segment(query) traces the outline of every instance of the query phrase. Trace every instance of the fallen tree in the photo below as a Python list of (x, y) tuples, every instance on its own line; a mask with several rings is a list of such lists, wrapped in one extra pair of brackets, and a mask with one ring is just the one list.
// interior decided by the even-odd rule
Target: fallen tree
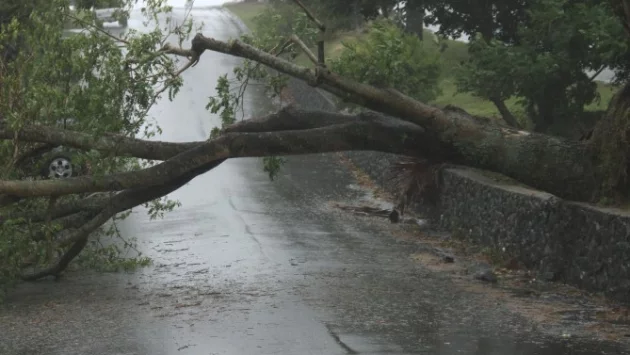
[[(198, 33), (187, 49), (167, 45), (152, 53), (155, 57), (166, 55), (186, 57), (190, 61), (176, 74), (193, 69), (205, 51), (215, 51), (251, 60), (281, 73), (300, 79), (369, 110), (355, 114), (304, 110), (290, 105), (270, 115), (228, 125), (207, 141), (178, 143), (143, 140), (120, 134), (99, 135), (38, 125), (25, 124), (15, 127), (4, 123), (0, 128), (0, 139), (13, 142), (61, 145), (83, 150), (96, 150), (110, 155), (160, 161), (155, 165), (136, 170), (55, 180), (0, 180), (0, 191), (8, 207), (2, 213), (2, 227), (10, 232), (26, 225), (46, 226), (54, 222), (63, 224), (63, 230), (30, 235), (53, 242), (63, 253), (57, 260), (49, 258), (43, 263), (24, 262), (21, 279), (32, 280), (61, 273), (83, 249), (90, 235), (115, 215), (166, 195), (230, 158), (306, 154), (355, 150), (380, 151), (418, 158), (429, 165), (457, 164), (486, 169), (506, 175), (523, 183), (567, 199), (596, 202), (604, 197), (626, 198), (627, 146), (629, 89), (624, 87), (613, 101), (606, 119), (599, 123), (589, 141), (575, 141), (514, 129), (482, 120), (456, 108), (439, 108), (417, 101), (394, 89), (374, 87), (336, 75), (322, 63), (323, 53), (308, 55), (314, 60), (315, 68), (303, 67), (237, 39), (225, 43)], [(18, 207), (22, 203), (41, 198), (48, 202), (26, 210)], [(78, 200), (65, 197), (88, 193), (98, 193)], [(620, 15), (625, 24), (630, 23), (630, 13), (621, 11)]]

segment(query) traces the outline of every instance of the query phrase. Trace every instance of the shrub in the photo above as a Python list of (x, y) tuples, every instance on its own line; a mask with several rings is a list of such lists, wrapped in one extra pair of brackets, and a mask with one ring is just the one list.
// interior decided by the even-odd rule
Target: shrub
[(330, 62), (332, 70), (341, 75), (352, 78), (358, 81), (380, 87), (389, 87), (394, 88), (416, 99), (426, 102), (433, 100), (441, 93), (438, 84), (441, 72), (440, 57), (437, 49), (425, 44), (414, 34), (405, 34), (400, 28), (390, 21), (385, 19), (379, 19), (369, 25), (366, 36), (352, 42), (343, 43), (344, 49), (339, 57)]

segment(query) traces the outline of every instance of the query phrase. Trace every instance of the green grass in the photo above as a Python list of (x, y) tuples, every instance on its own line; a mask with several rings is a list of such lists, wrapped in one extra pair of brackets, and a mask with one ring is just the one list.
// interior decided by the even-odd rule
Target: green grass
[[(467, 43), (453, 40), (445, 40), (446, 48), (441, 54), (444, 72), (440, 85), (443, 94), (431, 103), (441, 106), (452, 105), (460, 107), (472, 114), (492, 118), (500, 118), (500, 114), (494, 105), (490, 102), (467, 93), (458, 93), (454, 79), (451, 74), (454, 68), (468, 58)], [(241, 19), (250, 29), (254, 28), (253, 18), (262, 11), (268, 5), (264, 3), (233, 3), (223, 5)], [(326, 59), (336, 58), (344, 49), (343, 42), (357, 39), (362, 35), (359, 31), (334, 34), (325, 44)], [(598, 88), (601, 100), (586, 107), (588, 111), (605, 110), (616, 89), (614, 86), (601, 82), (597, 82)], [(525, 114), (523, 108), (518, 104), (516, 99), (509, 99), (505, 103), (515, 116), (523, 118)], [(435, 46), (433, 39), (433, 32), (425, 29), (424, 40), (425, 45)], [(312, 63), (304, 54), (296, 58), (296, 64), (311, 67)]]
[(241, 19), (246, 26), (250, 29), (254, 29), (254, 20), (255, 16), (262, 12), (262, 10), (269, 4), (256, 2), (254, 3), (227, 3), (222, 6), (229, 10), (235, 15)]
[[(353, 32), (345, 32), (343, 33), (339, 33), (332, 35), (330, 39), (325, 41), (324, 46), (324, 50), (325, 56), (327, 60), (338, 57), (344, 48), (343, 43), (357, 38), (361, 34)], [(295, 59), (295, 63), (299, 65), (310, 67), (314, 65), (306, 55), (302, 54)], [(313, 48), (312, 51), (317, 56), (316, 48)]]

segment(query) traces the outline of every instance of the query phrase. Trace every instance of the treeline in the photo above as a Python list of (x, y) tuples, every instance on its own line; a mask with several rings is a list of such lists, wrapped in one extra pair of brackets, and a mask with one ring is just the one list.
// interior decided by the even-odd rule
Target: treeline
[[(411, 74), (426, 78), (425, 85), (432, 85), (434, 63), (433, 53), (427, 54), (429, 48), (442, 49), (438, 39), (469, 36), (468, 58), (449, 70), (454, 75), (458, 91), (469, 93), (493, 103), (507, 124), (514, 126), (527, 127), (540, 132), (563, 134), (568, 126), (586, 132), (602, 112), (586, 113), (586, 107), (600, 100), (595, 76), (607, 69), (615, 72), (615, 84), (626, 82), (629, 74), (628, 67), (629, 51), (623, 27), (609, 1), (527, 0), (482, 0), (464, 1), (442, 0), (407, 0), (403, 1), (383, 0), (303, 0), (304, 4), (311, 8), (326, 24), (329, 37), (341, 31), (375, 29), (383, 33), (385, 23), (397, 27), (399, 39), (411, 46), (424, 41), (424, 51), (415, 50), (415, 55), (424, 55), (430, 58), (406, 60), (406, 72), (400, 77), (408, 79)], [(292, 0), (269, 0), (272, 8), (267, 15), (258, 17), (260, 27), (272, 28), (283, 36), (292, 31), (313, 42), (317, 35), (317, 29), (301, 13)], [(365, 48), (375, 51), (361, 58), (373, 64), (395, 65), (401, 61), (390, 59), (381, 62), (373, 57), (383, 56), (377, 50), (391, 50), (393, 38), (386, 36), (388, 43), (373, 43)], [(525, 115), (515, 115), (505, 104), (508, 99), (517, 100)], [(436, 36), (427, 36), (423, 29), (428, 25), (440, 26)], [(414, 90), (404, 81), (392, 84), (402, 91)], [(383, 67), (369, 70), (379, 76), (391, 69)], [(411, 49), (397, 49), (401, 54), (409, 56)], [(369, 68), (365, 66), (362, 79), (371, 80), (365, 75)], [(417, 60), (423, 61), (426, 65), (410, 65)], [(416, 36), (418, 43), (408, 37)]]

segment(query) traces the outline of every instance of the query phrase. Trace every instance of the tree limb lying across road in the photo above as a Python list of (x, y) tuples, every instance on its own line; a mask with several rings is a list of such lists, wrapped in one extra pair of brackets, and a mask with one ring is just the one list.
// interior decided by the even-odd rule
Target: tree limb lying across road
[[(622, 89), (613, 102), (608, 114), (596, 126), (591, 140), (577, 141), (509, 127), (473, 116), (455, 107), (440, 108), (420, 101), (392, 88), (375, 86), (338, 75), (317, 60), (314, 68), (304, 67), (238, 39), (222, 41), (196, 33), (187, 49), (163, 44), (156, 35), (138, 40), (98, 35), (100, 28), (86, 44), (78, 40), (74, 45), (85, 45), (84, 51), (65, 67), (48, 75), (62, 75), (67, 84), (65, 88), (50, 88), (47, 80), (35, 93), (48, 96), (35, 100), (24, 95), (23, 82), (11, 76), (14, 71), (33, 73), (29, 59), (42, 53), (30, 52), (22, 45), (22, 52), (11, 53), (13, 71), (7, 66), (0, 66), (0, 97), (10, 97), (14, 100), (0, 100), (0, 117), (8, 117), (0, 126), (0, 140), (5, 141), (15, 175), (4, 174), (0, 180), (0, 196), (5, 207), (0, 211), (0, 223), (7, 235), (28, 236), (38, 242), (45, 238), (63, 251), (56, 262), (49, 253), (46, 262), (30, 269), (19, 268), (21, 279), (32, 280), (61, 273), (86, 245), (89, 236), (115, 215), (163, 197), (230, 158), (279, 156), (356, 150), (385, 152), (416, 158), (431, 166), (449, 163), (485, 169), (506, 175), (532, 187), (552, 193), (562, 198), (592, 202), (611, 195), (627, 195), (627, 144), (622, 145), (628, 132), (629, 88)], [(368, 110), (352, 114), (302, 109), (291, 105), (269, 115), (226, 125), (206, 141), (177, 143), (135, 138), (146, 123), (146, 114), (156, 98), (168, 89), (173, 96), (182, 85), (180, 74), (185, 70), (193, 70), (207, 50), (243, 58), (318, 87)], [(117, 160), (97, 173), (63, 179), (26, 180), (17, 178), (24, 151), (34, 151), (34, 147), (69, 147), (85, 153), (114, 158), (122, 157), (152, 161), (155, 165), (126, 170)], [(77, 128), (57, 129), (52, 119), (36, 122), (40, 111), (61, 118), (71, 114), (78, 118)], [(76, 89), (80, 80), (87, 80), (89, 87), (106, 100), (99, 105), (91, 105), (88, 89)], [(121, 54), (118, 62), (103, 60), (103, 53), (114, 53), (118, 44), (127, 46), (126, 58)], [(79, 62), (86, 66), (81, 76), (67, 69)], [(67, 230), (51, 233), (49, 224), (62, 222)], [(190, 60), (180, 70), (171, 58), (185, 57)], [(42, 206), (48, 199), (58, 199), (55, 210), (47, 210)], [(51, 38), (51, 51), (68, 43)], [(623, 24), (630, 23), (627, 11), (619, 11)], [(58, 60), (72, 56), (76, 48), (69, 48)], [(92, 71), (98, 65), (104, 78), (97, 78)], [(23, 259), (17, 258), (2, 268), (21, 264)], [(54, 21), (41, 11), (41, 22)], [(157, 92), (150, 83), (165, 83)], [(27, 23), (32, 29), (43, 24)], [(98, 193), (87, 198), (80, 194)], [(25, 233), (27, 227), (39, 230)], [(49, 11), (62, 11), (52, 6)]]
[[(168, 184), (182, 175), (218, 160), (239, 157), (258, 157), (272, 155), (308, 154), (349, 150), (373, 150), (413, 156), (418, 147), (424, 147), (437, 157), (442, 151), (435, 141), (427, 136), (422, 128), (401, 120), (375, 115), (360, 114), (353, 116), (327, 112), (310, 112), (288, 107), (280, 112), (260, 119), (235, 125), (217, 138), (202, 143), (181, 145), (128, 139), (107, 138), (119, 144), (99, 144), (99, 138), (91, 148), (109, 151), (115, 149), (117, 154), (132, 155), (139, 153), (137, 157), (165, 157), (180, 150), (181, 152), (152, 167), (138, 171), (121, 173), (98, 177), (87, 176), (60, 180), (30, 181), (0, 181), (0, 193), (20, 197), (32, 197), (55, 196), (82, 193), (115, 191)], [(85, 140), (63, 139), (65, 135), (59, 135), (58, 140), (47, 139), (57, 144), (65, 144), (81, 148), (87, 145)], [(277, 126), (293, 119), (311, 128), (303, 129), (297, 125), (292, 129), (268, 130), (267, 126)], [(317, 122), (320, 118), (329, 125), (322, 125)], [(32, 138), (24, 134), (24, 139)], [(193, 147), (185, 150), (180, 147)]]
[[(239, 40), (224, 42), (197, 34), (193, 39), (192, 48), (202, 52), (209, 50), (237, 56), (262, 63), (271, 68), (310, 83), (322, 83), (324, 91), (329, 87), (346, 92), (358, 104), (390, 116), (390, 120), (400, 119), (421, 128), (435, 141), (430, 147), (439, 147), (441, 156), (437, 161), (473, 166), (502, 173), (531, 186), (568, 198), (586, 200), (592, 198), (597, 192), (595, 161), (584, 159), (587, 147), (584, 142), (576, 142), (556, 137), (533, 133), (481, 122), (463, 111), (455, 109), (442, 109), (419, 102), (395, 90), (379, 88), (340, 77), (322, 68), (314, 69), (305, 68), (251, 46)], [(419, 145), (414, 156), (424, 156), (432, 159), (433, 150), (424, 150)], [(311, 112), (310, 115), (325, 115), (325, 113)], [(377, 146), (370, 150), (379, 150)], [(334, 94), (336, 90), (328, 90)]]

